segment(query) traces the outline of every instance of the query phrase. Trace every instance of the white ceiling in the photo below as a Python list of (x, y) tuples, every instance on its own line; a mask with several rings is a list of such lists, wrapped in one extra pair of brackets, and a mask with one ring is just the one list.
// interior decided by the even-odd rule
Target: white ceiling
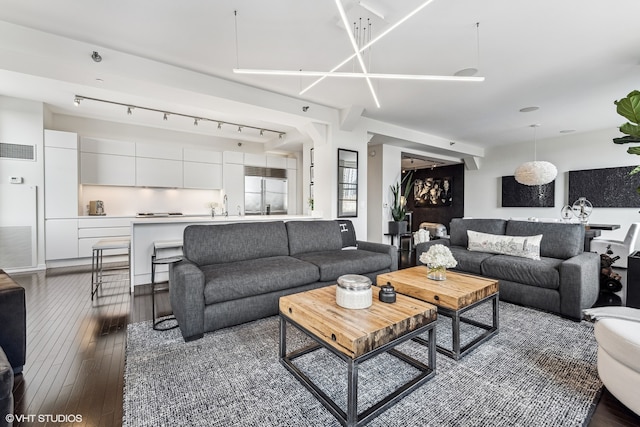
[[(300, 97), (297, 93), (313, 78), (235, 75), (233, 67), (247, 68), (327, 71), (353, 52), (333, 1), (325, 0), (241, 0), (227, 1), (193, 0), (184, 3), (174, 0), (56, 0), (0, 0), (0, 20), (68, 38), (70, 51), (75, 48), (73, 41), (88, 43), (103, 53), (104, 61), (94, 67), (99, 78), (101, 67), (109, 66), (109, 52), (124, 53), (291, 96), (305, 102), (339, 108), (364, 106), (363, 116), (432, 134), (450, 140), (484, 147), (532, 140), (531, 123), (539, 123), (537, 139), (560, 136), (563, 129), (583, 132), (617, 126), (623, 121), (615, 112), (613, 101), (640, 87), (640, 31), (636, 20), (640, 13), (639, 0), (596, 1), (592, 0), (436, 0), (373, 46), (368, 64), (370, 72), (386, 73), (451, 75), (460, 69), (475, 67), (487, 79), (483, 83), (397, 81), (383, 80), (373, 81), (382, 107), (377, 109), (363, 80), (327, 79)], [(103, 106), (72, 110), (69, 91), (92, 90), (87, 95), (103, 94), (108, 100), (127, 92), (118, 82), (105, 82), (104, 88), (96, 89), (95, 81), (84, 88), (42, 71), (40, 78), (0, 70), (0, 94), (44, 100), (57, 112), (109, 117)], [(424, 1), (361, 0), (384, 15), (384, 21), (374, 17), (374, 37)], [(178, 105), (145, 99), (146, 106), (195, 114), (268, 127), (270, 120), (236, 114), (222, 117), (213, 107)], [(355, 0), (343, 0), (349, 19), (373, 16)], [(530, 106), (541, 107), (536, 111), (522, 114), (519, 109)], [(17, 38), (10, 42), (18, 52), (24, 40)], [(90, 62), (90, 52), (73, 52)], [(350, 63), (342, 71), (361, 71)], [(293, 123), (286, 131), (296, 134)]]

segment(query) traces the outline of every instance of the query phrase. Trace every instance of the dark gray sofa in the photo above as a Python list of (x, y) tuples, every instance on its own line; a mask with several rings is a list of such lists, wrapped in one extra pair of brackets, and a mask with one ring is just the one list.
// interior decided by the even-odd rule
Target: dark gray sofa
[(376, 275), (397, 269), (397, 249), (389, 245), (361, 241), (357, 241), (357, 249), (343, 250), (343, 246), (351, 246), (347, 234), (355, 240), (352, 224), (348, 221), (342, 226), (336, 221), (313, 220), (309, 221), (295, 221), (251, 222), (215, 225), (190, 225), (184, 230), (183, 243), (184, 260), (170, 266), (170, 295), (171, 305), (185, 342), (200, 338), (207, 332), (277, 314), (279, 297), (336, 283), (338, 277), (345, 274), (358, 274), (367, 276), (375, 283)]
[[(441, 243), (449, 247), (458, 264), (455, 270), (499, 279), (500, 299), (552, 312), (577, 320), (582, 319), (582, 310), (591, 307), (598, 297), (599, 287), (600, 258), (596, 253), (584, 252), (584, 226), (580, 224), (518, 221), (499, 219), (464, 219), (456, 218), (450, 222), (450, 238), (421, 243), (416, 246), (416, 259), (433, 244)], [(543, 235), (540, 245), (540, 260), (468, 250), (468, 230), (491, 234), (517, 236), (526, 236)]]

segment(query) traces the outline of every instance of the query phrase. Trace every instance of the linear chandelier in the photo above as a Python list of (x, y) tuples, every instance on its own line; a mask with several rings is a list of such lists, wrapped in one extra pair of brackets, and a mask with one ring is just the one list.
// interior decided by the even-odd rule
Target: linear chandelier
[(258, 127), (226, 121), (191, 115), (136, 105), (101, 99), (89, 97), (81, 95), (75, 95), (74, 100), (74, 105), (79, 106), (82, 101), (86, 100), (100, 102), (125, 107), (127, 115), (132, 115), (133, 110), (137, 109), (160, 113), (163, 115), (163, 120), (167, 121), (169, 116), (176, 116), (188, 118), (194, 120), (193, 125), (198, 126), (199, 122), (204, 121), (217, 123), (217, 129), (221, 130), (223, 126), (230, 126), (237, 127), (238, 132), (242, 132), (243, 129), (251, 129), (259, 131), (260, 136), (264, 136), (265, 132), (276, 134), (280, 140), (286, 135), (286, 132), (271, 129), (262, 127)]
[[(378, 99), (370, 79), (390, 79), (413, 80), (440, 81), (483, 82), (485, 77), (476, 77), (456, 75), (452, 76), (426, 75), (370, 73), (368, 72), (361, 54), (392, 31), (435, 0), (427, 0), (401, 19), (392, 25), (379, 35), (360, 47), (356, 42), (354, 35), (350, 29), (341, 0), (335, 0), (341, 19), (349, 37), (354, 53), (327, 72), (321, 71), (301, 71), (254, 69), (242, 69), (238, 67), (234, 68), (233, 72), (239, 74), (245, 74), (317, 77), (320, 77), (301, 91), (300, 96), (328, 77), (343, 78), (365, 78), (376, 106), (380, 108)], [(343, 66), (356, 57), (362, 72), (336, 72)]]

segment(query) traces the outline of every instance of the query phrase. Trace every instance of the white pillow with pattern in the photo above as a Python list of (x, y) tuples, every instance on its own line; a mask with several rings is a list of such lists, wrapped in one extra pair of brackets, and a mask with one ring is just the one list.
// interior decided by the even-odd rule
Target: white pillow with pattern
[(527, 236), (521, 236), (499, 235), (484, 233), (469, 230), (467, 231), (468, 239), (468, 250), (489, 253), (510, 255), (514, 256), (527, 258), (535, 260), (540, 260), (540, 246), (543, 235)]

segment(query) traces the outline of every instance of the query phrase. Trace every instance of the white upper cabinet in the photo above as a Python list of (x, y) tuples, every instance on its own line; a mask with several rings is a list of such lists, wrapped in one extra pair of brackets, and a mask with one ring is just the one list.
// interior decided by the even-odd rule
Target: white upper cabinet
[(297, 159), (295, 158), (286, 158), (287, 165), (286, 166), (287, 169), (296, 169), (297, 171)]
[(151, 187), (164, 187), (179, 188), (183, 187), (183, 161), (138, 157), (135, 160), (136, 180), (136, 186)]
[(238, 164), (243, 165), (244, 163), (244, 154), (241, 152), (225, 151), (223, 154), (223, 163), (228, 164)]
[(176, 147), (161, 145), (146, 143), (136, 143), (135, 146), (136, 151), (135, 153), (136, 157), (152, 158), (157, 159), (175, 160), (182, 161), (183, 158), (182, 147)]
[(266, 167), (272, 168), (285, 169), (287, 168), (287, 159), (284, 157), (267, 155), (266, 158)]
[(205, 163), (220, 164), (222, 163), (222, 154), (221, 152), (205, 150), (193, 149), (189, 149), (185, 148), (183, 151), (183, 159), (184, 161)]
[(118, 155), (90, 153), (83, 152), (80, 156), (80, 162), (81, 166), (80, 170), (81, 182), (83, 184), (126, 186), (136, 186), (136, 170), (135, 157)]
[(82, 137), (80, 145), (81, 147), (81, 152), (118, 155), (123, 156), (130, 156), (132, 157), (136, 155), (136, 147), (134, 143), (123, 141), (119, 141), (103, 139)]
[(209, 189), (221, 189), (223, 181), (222, 176), (222, 164), (204, 163), (183, 161), (184, 175), (184, 188)]
[(44, 130), (44, 140), (45, 198), (45, 218), (75, 218), (78, 214), (78, 153), (77, 149), (78, 143), (77, 134), (73, 133), (48, 130)]
[(263, 154), (244, 153), (244, 165), (251, 166), (262, 167), (266, 167), (267, 162), (266, 160), (266, 156)]

